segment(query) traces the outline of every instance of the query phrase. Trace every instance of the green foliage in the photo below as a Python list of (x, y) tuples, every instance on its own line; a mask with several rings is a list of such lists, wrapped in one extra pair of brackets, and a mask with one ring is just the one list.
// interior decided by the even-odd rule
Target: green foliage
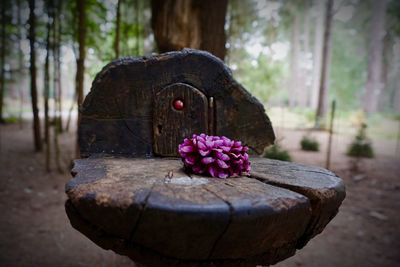
[(319, 143), (316, 139), (309, 136), (303, 136), (300, 143), (301, 147), (302, 150), (307, 151), (319, 151)]
[(279, 160), (284, 161), (291, 161), (291, 157), (288, 151), (282, 148), (279, 144), (276, 144), (271, 146), (265, 150), (263, 156), (266, 158)]
[(332, 60), (330, 66), (330, 99), (336, 99), (340, 105), (341, 109), (354, 109), (360, 106), (360, 101), (361, 93), (365, 84), (366, 79), (367, 61), (367, 51), (365, 31), (361, 31), (361, 27), (367, 27), (364, 22), (365, 20), (366, 12), (360, 13), (349, 21), (345, 22), (339, 21), (334, 22), (333, 33)]
[(279, 89), (283, 87), (282, 80), (284, 64), (281, 62), (275, 62), (271, 60), (268, 56), (264, 55), (260, 55), (255, 59), (251, 59), (250, 55), (248, 58), (242, 61), (235, 72), (235, 75), (248, 90), (264, 103), (268, 102), (272, 96), (277, 96), (283, 91)]
[(19, 122), (20, 121), (19, 118), (18, 118), (14, 116), (9, 116), (5, 118), (4, 119), (4, 123), (9, 124), (14, 124)]
[(348, 148), (347, 155), (353, 157), (371, 158), (374, 157), (374, 152), (371, 143), (369, 139), (366, 135), (366, 130), (367, 126), (366, 124), (362, 124), (358, 131), (358, 132), (355, 138)]

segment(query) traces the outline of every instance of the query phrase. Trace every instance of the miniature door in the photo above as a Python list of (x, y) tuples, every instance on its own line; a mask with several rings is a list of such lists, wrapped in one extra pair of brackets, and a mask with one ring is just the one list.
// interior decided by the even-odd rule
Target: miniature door
[(164, 88), (156, 94), (153, 105), (154, 111), (153, 115), (154, 153), (160, 156), (178, 156), (177, 149), (178, 145), (184, 138), (189, 137), (194, 133), (209, 133), (209, 116), (208, 99), (201, 91), (189, 85), (182, 83), (176, 83)]

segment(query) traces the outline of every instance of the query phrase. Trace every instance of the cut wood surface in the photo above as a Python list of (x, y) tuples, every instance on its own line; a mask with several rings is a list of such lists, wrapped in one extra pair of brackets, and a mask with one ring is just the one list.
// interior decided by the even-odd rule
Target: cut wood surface
[[(202, 113), (200, 106), (196, 106), (197, 115), (206, 123), (212, 123), (208, 134), (226, 135), (231, 138), (240, 140), (258, 154), (263, 152), (264, 147), (273, 143), (275, 138), (271, 124), (262, 104), (233, 79), (231, 72), (221, 60), (206, 52), (187, 49), (181, 51), (167, 53), (151, 57), (131, 58), (118, 59), (108, 64), (96, 77), (80, 111), (81, 121), (79, 128), (79, 141), (81, 156), (86, 157), (98, 154), (120, 155), (134, 157), (150, 157), (156, 154), (153, 148), (154, 126), (154, 121), (162, 110), (166, 112), (171, 112), (169, 102), (155, 100), (160, 92), (167, 89), (177, 89), (177, 84), (186, 88), (192, 88), (202, 94), (209, 102), (211, 97), (215, 106), (209, 113)], [(186, 137), (190, 136), (202, 127), (188, 128)], [(165, 156), (171, 155), (170, 149), (165, 149)], [(176, 118), (167, 113), (164, 118)], [(158, 154), (164, 155), (164, 149), (160, 149)], [(171, 120), (167, 123), (174, 125), (176, 121)], [(192, 116), (195, 111), (185, 113)], [(184, 121), (191, 120), (189, 116)], [(194, 93), (186, 94), (191, 97)], [(177, 157), (177, 151), (173, 154)]]
[[(267, 161), (261, 158), (254, 158), (252, 161), (252, 176), (257, 179), (266, 183), (288, 189), (306, 196), (310, 200), (312, 211), (312, 218), (305, 234), (299, 243), (301, 247), (305, 245), (309, 239), (322, 232), (325, 227), (336, 214), (339, 206), (345, 197), (345, 189), (344, 184), (341, 179), (337, 177), (334, 173), (325, 169), (317, 167), (312, 167), (294, 163), (270, 160)], [(283, 168), (285, 171), (281, 171)]]
[(222, 179), (187, 174), (182, 170), (183, 165), (179, 159), (88, 158), (75, 161), (72, 172), (75, 177), (65, 186), (68, 197), (66, 209), (72, 225), (100, 246), (130, 257), (134, 260), (147, 266), (244, 266), (269, 265), (284, 259), (294, 254), (296, 249), (302, 247), (311, 237), (320, 232), (336, 213), (344, 197), (344, 187), (340, 179), (330, 172), (319, 168), (256, 158), (252, 159), (253, 172), (251, 177), (242, 177)]

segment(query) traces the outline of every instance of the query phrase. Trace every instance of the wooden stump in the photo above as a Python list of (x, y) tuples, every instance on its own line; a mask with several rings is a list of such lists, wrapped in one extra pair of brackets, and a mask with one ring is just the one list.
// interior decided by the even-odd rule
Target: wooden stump
[(146, 266), (252, 266), (273, 264), (293, 255), (297, 249), (303, 247), (309, 239), (321, 232), (326, 225), (336, 214), (345, 196), (345, 190), (341, 179), (331, 172), (320, 168), (259, 158), (252, 158), (252, 176), (224, 179), (213, 178), (188, 174), (183, 171), (181, 161), (177, 159), (156, 158), (148, 159), (118, 158), (89, 158), (75, 161), (75, 165), (72, 171), (74, 177), (66, 186), (67, 195), (66, 210), (72, 225), (104, 249), (110, 249)]

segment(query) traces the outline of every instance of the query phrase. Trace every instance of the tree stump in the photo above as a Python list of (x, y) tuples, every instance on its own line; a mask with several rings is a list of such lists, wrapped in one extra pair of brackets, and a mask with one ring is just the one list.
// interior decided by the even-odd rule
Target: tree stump
[(269, 120), (261, 104), (233, 79), (229, 71), (221, 61), (207, 53), (194, 50), (185, 50), (148, 58), (119, 60), (111, 63), (97, 76), (81, 110), (82, 119), (79, 128), (79, 141), (82, 156), (87, 158), (75, 160), (72, 171), (73, 179), (66, 184), (67, 201), (66, 211), (73, 227), (85, 235), (102, 248), (112, 250), (146, 266), (245, 266), (270, 265), (291, 256), (324, 228), (336, 214), (345, 196), (345, 189), (342, 180), (330, 171), (320, 168), (254, 157), (250, 160), (252, 168), (250, 176), (221, 179), (185, 173), (181, 160), (173, 157), (177, 155), (177, 145), (183, 138), (199, 132), (222, 135), (241, 140), (256, 153), (261, 153), (266, 145), (273, 143), (275, 137)]

